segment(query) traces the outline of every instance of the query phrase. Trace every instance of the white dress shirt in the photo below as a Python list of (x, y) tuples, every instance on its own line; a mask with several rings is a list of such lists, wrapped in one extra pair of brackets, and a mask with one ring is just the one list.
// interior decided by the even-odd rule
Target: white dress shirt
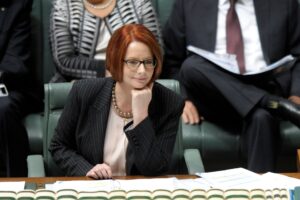
[(104, 146), (104, 152), (103, 159), (104, 163), (105, 163), (111, 167), (112, 172), (113, 176), (125, 176), (126, 174), (126, 153), (128, 144), (128, 140), (123, 130), (125, 123), (124, 119), (117, 115), (113, 108), (111, 104), (110, 110), (106, 132)]
[[(239, 20), (241, 27), (244, 46), (245, 64), (246, 72), (253, 72), (257, 71), (261, 68), (266, 67), (266, 63), (264, 59), (258, 29), (253, 0), (237, 0), (236, 5), (236, 10)], [(218, 10), (218, 14), (217, 31), (215, 53), (218, 54), (227, 54), (226, 45), (226, 18), (230, 5), (229, 0), (219, 0)]]
[(105, 60), (106, 56), (106, 49), (108, 45), (108, 43), (111, 37), (111, 35), (104, 21), (104, 19), (101, 24), (99, 33), (98, 44), (97, 44), (94, 58), (98, 60)]

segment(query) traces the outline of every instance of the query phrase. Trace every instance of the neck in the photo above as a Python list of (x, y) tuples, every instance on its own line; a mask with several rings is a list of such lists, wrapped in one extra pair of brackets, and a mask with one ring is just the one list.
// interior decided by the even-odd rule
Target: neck
[(94, 5), (99, 4), (106, 2), (108, 0), (88, 0), (86, 1), (92, 4), (96, 4)]
[(117, 82), (115, 87), (115, 93), (117, 101), (117, 103), (120, 109), (125, 112), (131, 112), (132, 108), (132, 103), (131, 105), (132, 98), (131, 93), (131, 89), (130, 89), (123, 85), (118, 82)]
[(84, 0), (85, 4), (89, 7), (93, 8), (94, 9), (100, 10), (104, 10), (108, 8), (113, 4), (113, 0), (101, 0), (103, 1), (96, 0), (98, 1), (92, 0)]

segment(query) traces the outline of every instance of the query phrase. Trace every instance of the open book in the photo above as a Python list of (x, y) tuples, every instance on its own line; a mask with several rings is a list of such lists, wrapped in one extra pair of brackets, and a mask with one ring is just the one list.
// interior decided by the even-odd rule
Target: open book
[[(228, 71), (236, 74), (240, 74), (239, 68), (237, 63), (236, 56), (231, 54), (216, 54), (196, 47), (191, 45), (187, 45), (187, 50), (196, 54), (212, 62), (218, 66)], [(250, 75), (257, 74), (269, 71), (277, 68), (283, 66), (293, 60), (295, 58), (291, 55), (287, 55), (276, 62), (270, 65), (262, 67), (256, 71), (243, 73), (245, 74), (242, 75)]]
[(186, 200), (190, 199), (199, 200), (215, 200), (232, 199), (236, 200), (240, 199), (245, 200), (251, 199), (260, 200), (267, 200), (271, 199), (282, 200), (291, 200), (295, 197), (290, 196), (290, 192), (286, 189), (279, 189), (279, 188), (270, 190), (256, 189), (249, 190), (243, 189), (229, 189), (225, 190), (214, 188), (205, 190), (203, 189), (195, 189), (190, 191), (185, 189), (178, 189), (171, 191), (170, 190), (158, 189), (153, 191), (145, 190), (131, 190), (126, 192), (125, 190), (99, 191), (78, 191), (71, 189), (64, 189), (56, 191), (44, 189), (32, 190), (25, 190), (17, 192), (9, 191), (0, 191), (0, 199), (13, 200), (49, 200), (53, 199), (66, 200), (74, 200), (78, 199), (83, 200), (107, 200), (111, 199), (116, 200), (126, 199), (131, 200), (153, 199), (160, 200), (167, 200), (171, 199)]

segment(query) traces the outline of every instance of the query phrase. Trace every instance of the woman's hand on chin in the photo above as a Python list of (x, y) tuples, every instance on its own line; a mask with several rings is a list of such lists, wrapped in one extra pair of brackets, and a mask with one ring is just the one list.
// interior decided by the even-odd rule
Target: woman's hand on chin
[(137, 89), (132, 90), (132, 111), (133, 115), (134, 127), (138, 124), (148, 116), (148, 109), (152, 96), (152, 92), (153, 82), (150, 86), (143, 88), (145, 89), (135, 90)]

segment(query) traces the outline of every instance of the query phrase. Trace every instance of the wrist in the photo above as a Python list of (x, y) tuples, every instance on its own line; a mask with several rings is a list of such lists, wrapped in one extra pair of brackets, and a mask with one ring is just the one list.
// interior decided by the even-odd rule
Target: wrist
[(137, 116), (133, 115), (133, 125), (134, 127), (144, 120), (147, 116), (148, 118), (148, 112), (142, 114), (141, 113), (138, 115)]

